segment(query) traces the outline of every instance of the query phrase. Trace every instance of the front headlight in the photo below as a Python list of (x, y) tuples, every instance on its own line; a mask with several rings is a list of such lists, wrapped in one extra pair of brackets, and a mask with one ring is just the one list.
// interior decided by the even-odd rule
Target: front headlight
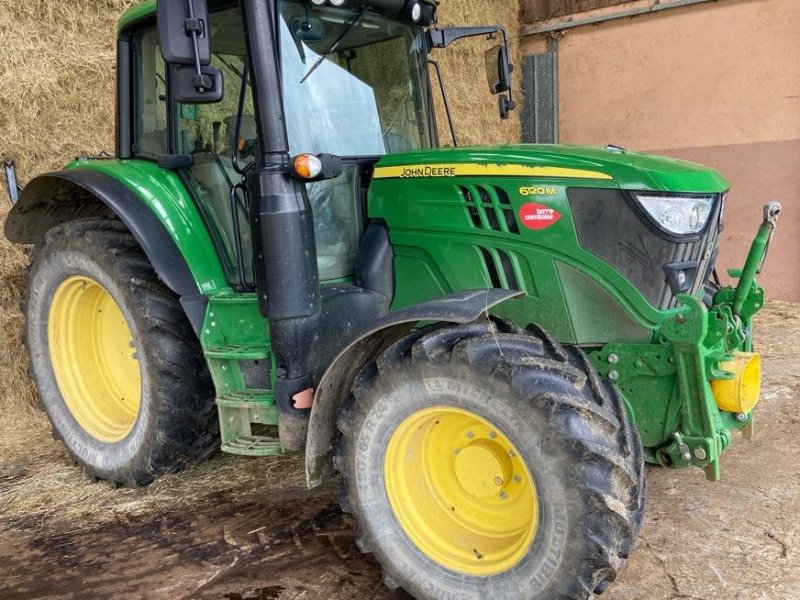
[(634, 193), (634, 197), (647, 214), (654, 220), (657, 225), (667, 232), (676, 235), (687, 235), (699, 233), (706, 227), (711, 214), (715, 199), (714, 195), (702, 196), (661, 195), (646, 193)]

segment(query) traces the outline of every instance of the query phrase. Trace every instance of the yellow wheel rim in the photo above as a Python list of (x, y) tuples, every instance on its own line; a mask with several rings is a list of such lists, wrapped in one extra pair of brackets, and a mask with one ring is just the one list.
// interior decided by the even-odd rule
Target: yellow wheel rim
[(128, 435), (134, 426), (141, 402), (141, 374), (130, 328), (119, 306), (105, 288), (88, 277), (73, 276), (60, 283), (51, 301), (48, 324), (48, 339), (51, 362), (62, 397), (71, 413), (82, 428), (93, 437), (104, 442), (118, 442)]
[(534, 480), (520, 456), (505, 435), (490, 422), (469, 411), (450, 407), (434, 407), (412, 414), (397, 427), (387, 446), (384, 468), (387, 496), (393, 511), (404, 531), (422, 553), (445, 568), (470, 576), (488, 576), (504, 572), (518, 563), (528, 551), (536, 534), (538, 523), (538, 499)]

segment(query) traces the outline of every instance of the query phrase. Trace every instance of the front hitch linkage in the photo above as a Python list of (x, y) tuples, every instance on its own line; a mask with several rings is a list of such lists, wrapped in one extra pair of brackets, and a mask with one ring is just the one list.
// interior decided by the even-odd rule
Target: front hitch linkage
[(782, 207), (778, 201), (768, 202), (764, 207), (764, 219), (752, 244), (744, 266), (741, 270), (733, 270), (729, 271), (730, 276), (740, 278), (736, 287), (733, 302), (733, 314), (740, 316), (745, 303), (748, 298), (755, 283), (755, 276), (760, 273), (766, 259), (772, 237), (777, 227), (777, 219)]

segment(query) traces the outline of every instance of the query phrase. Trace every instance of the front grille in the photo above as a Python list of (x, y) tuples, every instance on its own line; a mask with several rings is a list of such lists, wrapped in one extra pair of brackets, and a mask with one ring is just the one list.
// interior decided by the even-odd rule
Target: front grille
[(644, 222), (633, 208), (633, 201), (623, 191), (610, 189), (570, 188), (567, 193), (580, 246), (608, 263), (628, 279), (653, 306), (661, 310), (676, 307), (678, 302), (667, 280), (665, 266), (682, 263), (692, 265), (690, 282), (686, 293), (695, 294), (702, 288), (713, 267), (719, 235), (718, 226), (721, 202), (717, 201), (709, 225), (704, 233), (696, 237), (679, 241), (672, 241), (660, 235)]
[(497, 186), (458, 186), (459, 191), (464, 200), (471, 224), (476, 228), (519, 235), (519, 229), (509, 196), (505, 190)]

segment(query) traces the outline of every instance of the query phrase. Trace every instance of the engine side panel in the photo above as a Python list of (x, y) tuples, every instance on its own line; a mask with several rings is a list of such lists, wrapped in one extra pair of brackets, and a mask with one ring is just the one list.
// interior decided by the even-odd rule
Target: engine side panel
[(585, 344), (602, 343), (612, 340), (650, 343), (662, 315), (614, 266), (580, 247), (567, 196), (568, 187), (587, 185), (616, 189), (613, 181), (591, 179), (588, 183), (576, 178), (488, 177), (407, 177), (376, 179), (370, 191), (369, 215), (387, 222), (395, 254), (396, 291), (393, 310), (459, 289), (482, 288), (518, 289), (526, 294), (521, 301), (498, 307), (498, 313), (523, 325), (534, 322), (544, 325), (560, 342)]

